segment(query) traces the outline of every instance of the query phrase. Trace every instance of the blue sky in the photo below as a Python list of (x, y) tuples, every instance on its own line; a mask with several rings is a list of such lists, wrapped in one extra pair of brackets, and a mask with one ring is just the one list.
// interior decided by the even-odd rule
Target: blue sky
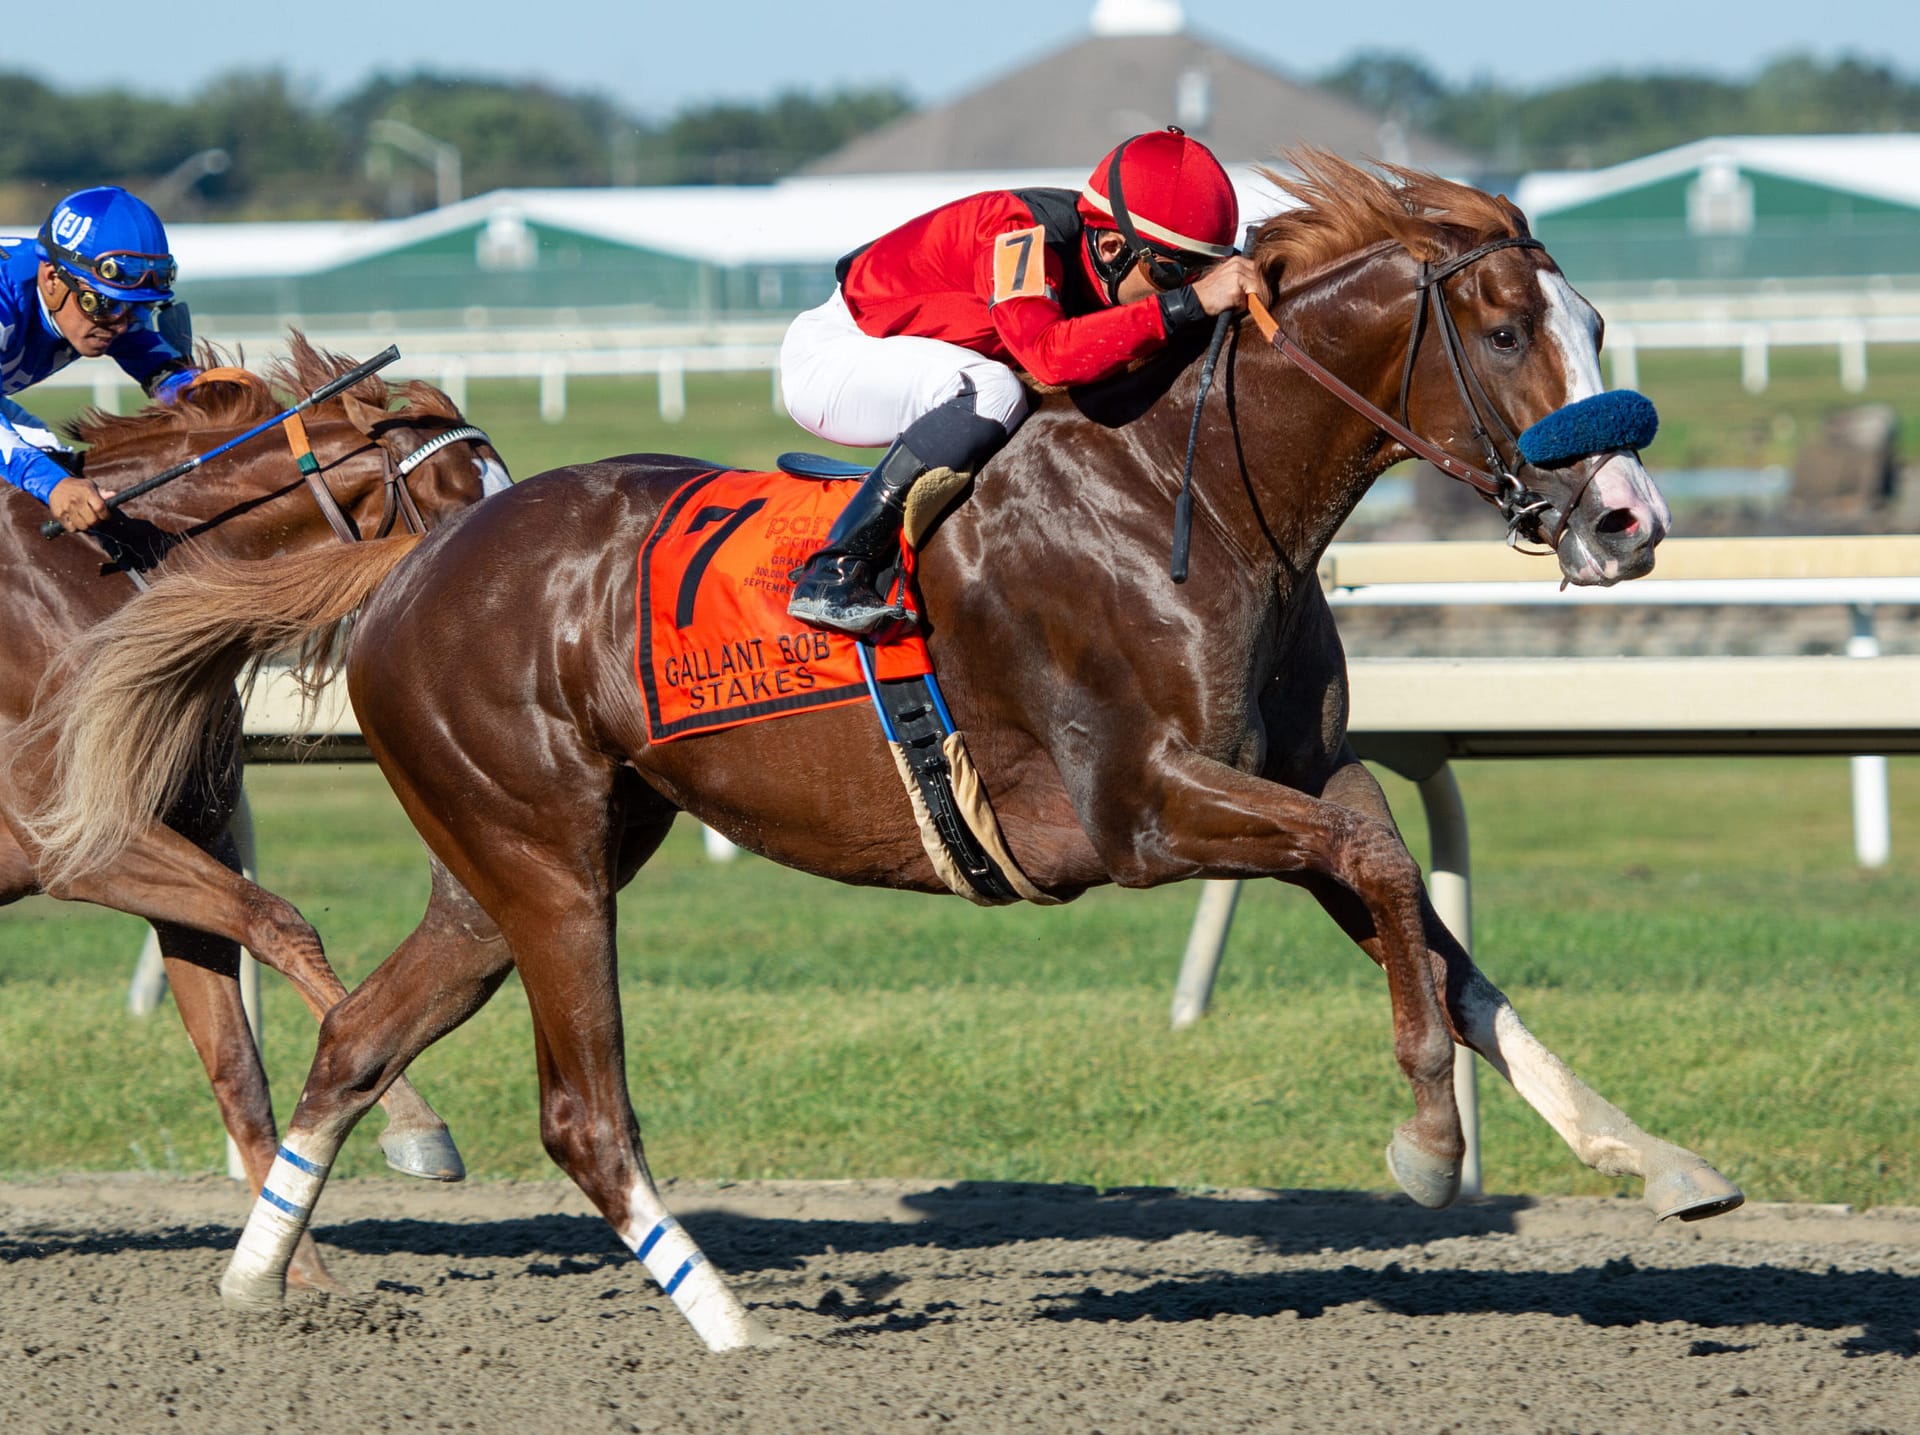
[[(207, 8), (155, 6), (152, 0), (90, 0), (65, 21), (8, 25), (0, 69), (29, 71), (65, 88), (110, 81), (151, 93), (183, 95), (226, 70), (278, 65), (318, 95), (338, 95), (382, 67), (538, 78), (565, 88), (598, 90), (639, 114), (660, 117), (691, 104), (723, 99), (761, 100), (783, 89), (897, 83), (923, 102), (944, 100), (1086, 35), (1095, 0), (711, 0), (664, 4), (657, 0), (404, 0), (390, 8), (319, 4), (254, 8), (249, 19), (215, 22)], [(1738, 4), (1697, 4), (1679, 0), (1606, 0), (1594, 6), (1535, 0), (1441, 4), (1431, 0), (1356, 0), (1343, 4), (1258, 0), (1185, 0), (1187, 27), (1306, 77), (1368, 45), (1411, 51), (1454, 82), (1483, 74), (1525, 88), (1615, 69), (1688, 68), (1741, 77), (1785, 50), (1875, 57), (1920, 77), (1920, 21), (1910, 0), (1751, 0)]]

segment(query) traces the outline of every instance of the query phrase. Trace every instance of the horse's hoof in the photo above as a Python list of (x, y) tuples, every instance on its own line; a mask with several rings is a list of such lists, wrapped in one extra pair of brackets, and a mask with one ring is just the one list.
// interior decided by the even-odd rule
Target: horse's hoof
[(422, 1179), (451, 1183), (463, 1180), (466, 1174), (464, 1163), (449, 1131), (443, 1126), (398, 1131), (390, 1127), (380, 1135), (379, 1144), (389, 1166), (396, 1171)]
[(1698, 1221), (1731, 1211), (1744, 1203), (1744, 1194), (1710, 1165), (1695, 1156), (1685, 1163), (1673, 1165), (1649, 1175), (1643, 1198), (1661, 1221), (1676, 1218), (1685, 1221)]
[(316, 1249), (309, 1258), (297, 1252), (287, 1269), (285, 1284), (287, 1289), (296, 1289), (331, 1296), (346, 1296), (352, 1293), (352, 1288), (336, 1278), (320, 1259)]
[(284, 1303), (285, 1282), (265, 1276), (239, 1273), (230, 1265), (220, 1281), (219, 1290), (221, 1302), (226, 1308), (237, 1313), (252, 1314), (275, 1310)]
[(1386, 1151), (1387, 1166), (1396, 1183), (1418, 1204), (1429, 1209), (1440, 1209), (1451, 1205), (1459, 1194), (1461, 1179), (1459, 1162), (1439, 1158), (1419, 1147), (1402, 1130), (1396, 1132)]
[(709, 1348), (717, 1353), (741, 1350), (763, 1350), (780, 1348), (788, 1344), (787, 1338), (774, 1332), (756, 1317), (749, 1315), (718, 1339), (720, 1343), (711, 1343)]

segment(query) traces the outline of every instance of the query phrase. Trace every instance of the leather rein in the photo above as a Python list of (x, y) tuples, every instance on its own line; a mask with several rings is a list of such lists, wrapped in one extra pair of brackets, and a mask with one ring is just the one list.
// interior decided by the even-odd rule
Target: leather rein
[[(368, 434), (370, 441), (380, 450), (385, 468), (383, 514), (373, 537), (386, 537), (398, 523), (408, 532), (425, 533), (428, 528), (406, 483), (407, 476), (429, 457), (457, 441), (491, 442), (484, 431), (475, 426), (464, 425), (441, 432), (397, 461), (385, 444)], [(335, 499), (313, 454), (302, 417), (296, 412), (287, 414), (282, 425), (298, 470), (331, 529), (342, 542), (360, 542), (364, 536)], [(195, 378), (195, 384), (206, 380), (260, 383), (258, 376), (236, 368), (209, 369)]]
[[(1467, 356), (1445, 294), (1444, 281), (1492, 253), (1509, 248), (1544, 249), (1542, 242), (1529, 236), (1509, 236), (1487, 242), (1437, 265), (1422, 260), (1416, 287), (1416, 308), (1402, 370), (1398, 420), (1367, 399), (1312, 357), (1282, 328), (1259, 298), (1250, 297), (1248, 307), (1256, 326), (1268, 341), (1312, 379), (1404, 447), (1457, 480), (1467, 483), (1496, 505), (1507, 521), (1509, 544), (1518, 548), (1523, 540), (1544, 544), (1547, 551), (1556, 550), (1593, 475), (1591, 471), (1568, 499), (1551, 534), (1541, 533), (1542, 516), (1554, 507), (1551, 500), (1529, 487), (1506, 461), (1487, 424), (1500, 434), (1520, 470), (1529, 467), (1519, 453), (1518, 441), (1493, 404)], [(1467, 463), (1411, 430), (1409, 408), (1413, 373), (1430, 311), (1457, 391), (1484, 456), (1485, 469)]]

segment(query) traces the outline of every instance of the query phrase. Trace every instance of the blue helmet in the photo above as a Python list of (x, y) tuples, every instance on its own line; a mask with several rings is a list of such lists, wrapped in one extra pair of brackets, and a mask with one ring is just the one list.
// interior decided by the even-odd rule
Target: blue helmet
[(99, 186), (78, 191), (57, 204), (37, 237), (48, 259), (71, 277), (115, 300), (140, 304), (172, 302), (172, 286), (177, 270), (162, 222), (150, 206), (126, 190), (116, 186)]

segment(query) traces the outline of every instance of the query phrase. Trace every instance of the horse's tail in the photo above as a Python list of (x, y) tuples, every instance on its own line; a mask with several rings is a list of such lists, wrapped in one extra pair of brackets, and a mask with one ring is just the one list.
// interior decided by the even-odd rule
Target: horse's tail
[(231, 730), (219, 720), (235, 681), (249, 662), (286, 649), (297, 651), (296, 674), (310, 695), (337, 672), (346, 658), (346, 621), (419, 543), (415, 534), (253, 560), (201, 558), (167, 576), (84, 635), (62, 659), (63, 686), (49, 681), (14, 746), (21, 757), (51, 745), (51, 763), (40, 802), (23, 825), (38, 849), (37, 872), (43, 888), (66, 883), (111, 861), (147, 824), (172, 808), (198, 759), (217, 754)]

